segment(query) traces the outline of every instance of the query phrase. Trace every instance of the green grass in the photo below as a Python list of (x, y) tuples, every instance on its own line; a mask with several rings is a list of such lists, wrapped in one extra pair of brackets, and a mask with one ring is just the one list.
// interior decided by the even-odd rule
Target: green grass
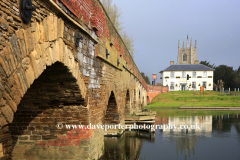
[(194, 96), (192, 91), (178, 91), (174, 92), (171, 92), (160, 94), (153, 98), (152, 103), (147, 106), (148, 107), (172, 107), (191, 106), (212, 107), (216, 106), (217, 107), (240, 107), (240, 96), (234, 96), (228, 95), (223, 93), (223, 95), (219, 95), (219, 92), (211, 91), (206, 91), (205, 90), (204, 95), (200, 95), (200, 91), (195, 91), (195, 92)]
[(151, 111), (155, 111), (157, 112), (157, 116), (163, 117), (167, 117), (171, 116), (169, 117), (182, 116), (202, 116), (213, 115), (211, 116), (220, 115), (225, 115), (230, 114), (228, 115), (235, 114), (240, 114), (240, 111), (234, 111), (230, 110), (226, 111), (220, 110), (187, 110), (171, 109), (158, 109), (154, 110), (154, 109)]

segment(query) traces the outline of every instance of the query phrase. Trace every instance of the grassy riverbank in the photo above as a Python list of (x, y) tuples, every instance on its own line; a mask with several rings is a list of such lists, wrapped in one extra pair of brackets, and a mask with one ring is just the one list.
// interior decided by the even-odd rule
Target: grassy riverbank
[(210, 115), (214, 116), (219, 115), (225, 115), (238, 114), (240, 117), (240, 111), (234, 111), (228, 110), (230, 111), (216, 110), (186, 110), (170, 109), (158, 109), (154, 110), (154, 109), (151, 111), (156, 111), (156, 116), (163, 117), (167, 117), (171, 116), (169, 117), (180, 116), (206, 116)]
[(234, 96), (228, 95), (223, 93), (223, 95), (219, 95), (219, 92), (211, 91), (206, 91), (205, 90), (204, 95), (200, 95), (200, 91), (195, 91), (193, 96), (193, 91), (178, 91), (174, 92), (170, 92), (161, 94), (156, 96), (152, 101), (152, 103), (147, 106), (152, 108), (157, 107), (179, 107), (183, 106), (202, 107), (240, 107), (240, 96)]

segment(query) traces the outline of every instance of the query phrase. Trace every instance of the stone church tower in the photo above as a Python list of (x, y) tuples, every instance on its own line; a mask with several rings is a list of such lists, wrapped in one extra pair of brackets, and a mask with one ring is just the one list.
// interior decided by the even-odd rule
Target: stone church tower
[(197, 57), (197, 42), (195, 39), (195, 47), (192, 47), (192, 37), (191, 40), (190, 46), (189, 48), (189, 43), (188, 34), (187, 37), (187, 43), (185, 48), (184, 41), (183, 42), (183, 46), (184, 47), (180, 48), (180, 39), (178, 42), (178, 57), (177, 64), (198, 64)]

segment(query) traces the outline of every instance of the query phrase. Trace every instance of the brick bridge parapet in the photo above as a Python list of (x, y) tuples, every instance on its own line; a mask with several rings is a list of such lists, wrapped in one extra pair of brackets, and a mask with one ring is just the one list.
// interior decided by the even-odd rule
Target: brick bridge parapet
[(163, 86), (158, 86), (147, 84), (147, 103), (151, 103), (152, 99), (159, 94), (169, 92), (169, 87)]
[[(99, 0), (32, 0), (32, 3), (36, 8), (29, 23), (23, 23), (19, 6), (20, 0), (0, 0), (0, 7), (0, 158), (5, 159), (95, 159), (100, 158), (104, 150), (103, 141), (104, 130), (94, 129), (78, 129), (70, 130), (64, 127), (61, 131), (56, 127), (56, 123), (81, 125), (96, 124), (124, 124), (124, 115), (132, 113), (147, 105), (147, 97), (149, 89), (141, 75), (134, 61), (128, 51), (119, 34), (114, 27)], [(155, 87), (150, 87), (151, 92)], [(79, 34), (79, 40), (75, 34)]]

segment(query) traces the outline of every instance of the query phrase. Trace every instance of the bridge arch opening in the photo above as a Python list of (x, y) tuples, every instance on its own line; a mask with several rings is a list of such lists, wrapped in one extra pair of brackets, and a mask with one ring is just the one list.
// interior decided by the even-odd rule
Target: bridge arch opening
[(139, 89), (139, 94), (138, 105), (138, 109), (141, 110), (141, 94)]
[(137, 98), (136, 89), (134, 89), (134, 98), (136, 99)]
[[(78, 154), (81, 139), (72, 129), (66, 129), (65, 124), (88, 124), (88, 115), (82, 115), (88, 113), (84, 106), (84, 99), (81, 95), (81, 92), (76, 80), (68, 68), (63, 63), (57, 62), (52, 65), (47, 67), (39, 77), (32, 84), (23, 97), (20, 103), (17, 107), (17, 110), (14, 114), (13, 122), (7, 126), (9, 129), (8, 133), (11, 138), (6, 144), (8, 144), (10, 149), (7, 156), (12, 156), (13, 159), (42, 159), (57, 158), (62, 159), (65, 155), (61, 150), (61, 146), (72, 146), (72, 150), (73, 154)], [(71, 138), (73, 134), (79, 140)], [(73, 148), (78, 148), (75, 151)], [(13, 149), (11, 153), (11, 148)]]
[(142, 98), (142, 103), (144, 106), (145, 101), (144, 100), (144, 95)]
[(115, 95), (113, 91), (112, 90), (108, 101), (107, 109), (106, 111), (104, 121), (105, 119), (105, 124), (119, 124), (120, 120), (119, 113), (118, 114), (118, 109), (116, 101)]
[(134, 112), (138, 110), (138, 101), (139, 103), (138, 98), (138, 92), (136, 88), (134, 90), (133, 105), (132, 107), (133, 111)]
[(150, 103), (150, 99), (148, 95), (147, 98), (147, 103)]
[(126, 95), (125, 108), (125, 114), (130, 114), (131, 113), (130, 106), (130, 96), (129, 91), (128, 89)]

